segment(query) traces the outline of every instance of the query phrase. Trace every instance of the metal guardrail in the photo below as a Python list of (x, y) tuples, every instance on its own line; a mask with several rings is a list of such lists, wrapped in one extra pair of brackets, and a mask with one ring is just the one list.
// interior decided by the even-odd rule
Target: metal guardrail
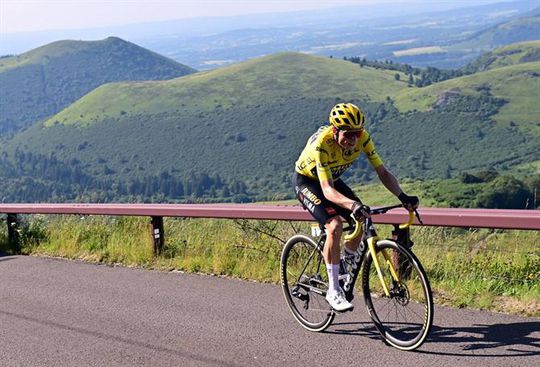
[[(11, 240), (15, 241), (16, 231), (12, 230), (17, 224), (17, 214), (66, 214), (89, 215), (134, 216), (150, 216), (151, 220), (155, 251), (160, 252), (164, 245), (163, 217), (221, 218), (238, 219), (275, 220), (300, 221), (313, 221), (311, 215), (300, 206), (291, 206), (248, 204), (33, 204), (0, 204), (0, 213), (8, 214), (8, 232)], [(540, 210), (480, 209), (436, 208), (419, 208), (425, 226), (436, 226), (478, 228), (490, 228), (532, 230), (540, 230)], [(397, 209), (373, 218), (375, 223), (386, 224), (399, 224), (407, 221), (409, 215), (405, 209)]]

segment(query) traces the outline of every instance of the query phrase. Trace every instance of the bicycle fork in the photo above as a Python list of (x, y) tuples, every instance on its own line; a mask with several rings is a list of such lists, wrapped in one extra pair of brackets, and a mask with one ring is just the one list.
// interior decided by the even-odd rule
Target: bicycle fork
[[(370, 253), (380, 281), (384, 291), (385, 295), (390, 298), (390, 288), (385, 278), (378, 259), (375, 245), (380, 238), (376, 236), (367, 238), (368, 250)], [(397, 273), (394, 268), (392, 257), (388, 252), (387, 249), (383, 249), (379, 252), (381, 252), (389, 268), (393, 281), (399, 284), (400, 281)]]

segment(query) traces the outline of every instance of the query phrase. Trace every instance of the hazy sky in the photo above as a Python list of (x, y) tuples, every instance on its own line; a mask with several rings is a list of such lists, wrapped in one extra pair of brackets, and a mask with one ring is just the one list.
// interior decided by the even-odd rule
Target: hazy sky
[(420, 7), (422, 2), (430, 2), (462, 4), (499, 2), (504, 0), (220, 0), (159, 0), (155, 1), (141, 0), (0, 0), (0, 33), (6, 33), (58, 29), (75, 29), (125, 24), (150, 21), (168, 20), (204, 16), (223, 16), (256, 13), (291, 11), (307, 9), (317, 9), (349, 5), (357, 5), (390, 2), (410, 3)]

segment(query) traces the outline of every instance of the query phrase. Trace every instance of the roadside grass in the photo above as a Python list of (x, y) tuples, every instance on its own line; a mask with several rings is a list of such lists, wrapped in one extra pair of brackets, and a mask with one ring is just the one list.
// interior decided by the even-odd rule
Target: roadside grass
[[(215, 219), (165, 218), (165, 247), (160, 255), (154, 256), (149, 219), (141, 217), (64, 216), (26, 216), (20, 230), (21, 250), (23, 254), (61, 257), (110, 264), (118, 264), (170, 271), (175, 270), (195, 272), (275, 283), (279, 282), (280, 253), (285, 240), (296, 232), (309, 233), (309, 223)], [(523, 231), (416, 227), (412, 229), (413, 250), (420, 258), (428, 274), (434, 293), (436, 303), (458, 307), (476, 308), (532, 316), (540, 316), (540, 231)], [(0, 235), (0, 251), (10, 253), (6, 232)], [(387, 238), (390, 234), (391, 226), (379, 225), (380, 236)]]
[(415, 227), (412, 232), (412, 237), (415, 242), (413, 250), (420, 258), (429, 276), (437, 303), (460, 307), (469, 307), (497, 311), (540, 316), (540, 233), (533, 231), (470, 229), (461, 229), (433, 227)]

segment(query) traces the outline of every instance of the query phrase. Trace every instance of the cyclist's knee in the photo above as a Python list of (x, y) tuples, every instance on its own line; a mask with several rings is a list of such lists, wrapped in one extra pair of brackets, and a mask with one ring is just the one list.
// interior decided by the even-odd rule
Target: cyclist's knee
[(325, 227), (327, 234), (331, 236), (341, 236), (343, 227), (342, 222), (339, 217), (332, 217), (326, 222)]

